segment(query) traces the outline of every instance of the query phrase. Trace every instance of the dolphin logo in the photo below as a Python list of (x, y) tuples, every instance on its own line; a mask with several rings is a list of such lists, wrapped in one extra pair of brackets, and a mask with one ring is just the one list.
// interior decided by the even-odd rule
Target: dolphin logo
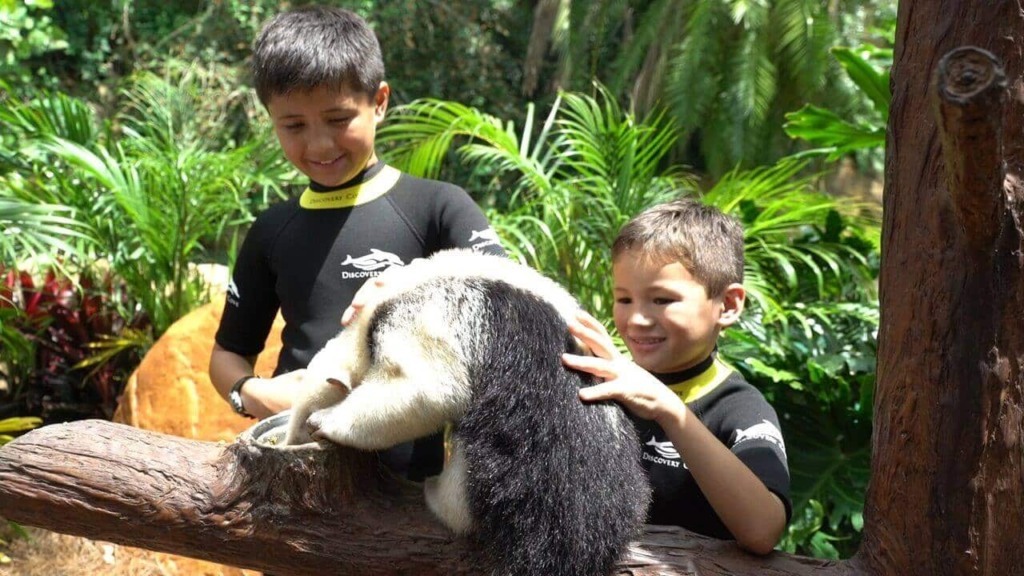
[(652, 435), (651, 439), (646, 444), (646, 446), (653, 446), (658, 455), (664, 458), (677, 460), (681, 457), (671, 441), (657, 442), (655, 437)]
[(496, 232), (493, 228), (488, 228), (483, 230), (477, 231), (473, 231), (469, 240), (471, 243), (479, 239), (487, 240), (497, 242), (499, 238)]
[(500, 240), (496, 231), (492, 228), (486, 228), (486, 229), (477, 231), (477, 230), (472, 231), (469, 242), (474, 251), (481, 251), (484, 247), (494, 245), (500, 245)]
[(785, 447), (783, 438), (780, 430), (773, 424), (767, 420), (762, 420), (762, 422), (754, 425), (744, 430), (736, 429), (736, 436), (733, 445), (735, 445), (748, 440), (759, 439), (771, 442), (777, 446), (785, 452)]
[(346, 259), (340, 264), (344, 266), (350, 265), (355, 268), (365, 271), (378, 270), (392, 266), (403, 266), (404, 264), (397, 255), (374, 248), (371, 248), (370, 253), (357, 258), (347, 255)]

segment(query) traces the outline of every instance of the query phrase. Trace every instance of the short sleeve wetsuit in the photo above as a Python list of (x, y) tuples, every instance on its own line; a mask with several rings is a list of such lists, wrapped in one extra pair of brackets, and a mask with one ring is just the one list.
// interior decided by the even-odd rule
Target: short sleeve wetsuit
[[(276, 375), (305, 367), (316, 352), (341, 329), (340, 317), (362, 284), (392, 266), (400, 266), (443, 249), (460, 247), (504, 255), (499, 240), (478, 206), (463, 189), (448, 183), (412, 177), (380, 162), (341, 187), (327, 190), (313, 183), (301, 196), (272, 206), (259, 216), (246, 236), (238, 255), (215, 342), (226, 350), (247, 357), (260, 353), (279, 309), (285, 321)], [(410, 442), (381, 454), (394, 471), (416, 480), (441, 471), (440, 434), (426, 443), (418, 440), (414, 451)]]
[[(791, 515), (790, 480), (784, 442), (776, 413), (761, 393), (733, 369), (713, 355), (696, 366), (680, 373), (655, 376), (671, 388), (710, 431), (744, 463), (784, 503), (787, 523)], [(652, 421), (635, 420), (642, 447), (642, 459), (653, 489), (653, 498), (648, 514), (648, 523), (680, 526), (698, 533), (722, 539), (734, 538), (713, 509), (664, 431)]]

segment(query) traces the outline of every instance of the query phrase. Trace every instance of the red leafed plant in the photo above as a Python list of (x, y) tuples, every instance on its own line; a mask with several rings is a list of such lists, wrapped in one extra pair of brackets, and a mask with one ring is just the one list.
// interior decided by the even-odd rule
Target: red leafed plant
[(76, 283), (57, 268), (49, 268), (38, 285), (29, 273), (14, 269), (0, 270), (3, 281), (0, 285), (0, 316), (6, 338), (0, 342), (0, 367), (8, 381), (7, 397), (0, 395), (0, 417), (8, 411), (21, 416), (39, 416), (47, 423), (92, 418), (110, 419), (127, 378), (138, 363), (150, 339), (145, 316), (134, 312), (131, 301), (123, 287), (109, 274), (82, 273)]

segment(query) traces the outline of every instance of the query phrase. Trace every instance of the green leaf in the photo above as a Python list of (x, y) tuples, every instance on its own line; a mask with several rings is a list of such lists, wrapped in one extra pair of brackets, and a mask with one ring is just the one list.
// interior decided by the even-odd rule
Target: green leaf
[(13, 417), (0, 420), (0, 445), (7, 443), (12, 439), (10, 435), (16, 433), (27, 431), (36, 428), (42, 424), (42, 420), (37, 417)]
[(866, 60), (849, 48), (843, 47), (834, 47), (831, 51), (834, 56), (847, 73), (850, 78), (865, 94), (871, 100), (875, 109), (881, 114), (883, 121), (887, 123), (891, 98), (889, 84), (889, 73), (885, 71), (879, 71)]
[(0, 420), (0, 432), (5, 433), (10, 433), (30, 430), (42, 424), (42, 420), (37, 417), (13, 417)]
[(817, 146), (828, 147), (831, 151), (830, 158), (834, 159), (853, 150), (885, 146), (886, 131), (884, 127), (875, 127), (864, 125), (854, 125), (828, 110), (809, 104), (795, 112), (786, 113), (784, 130), (790, 137), (803, 139)]
[(797, 384), (799, 388), (799, 376), (791, 371), (777, 369), (756, 358), (748, 358), (744, 360), (751, 368), (775, 382), (781, 382)]

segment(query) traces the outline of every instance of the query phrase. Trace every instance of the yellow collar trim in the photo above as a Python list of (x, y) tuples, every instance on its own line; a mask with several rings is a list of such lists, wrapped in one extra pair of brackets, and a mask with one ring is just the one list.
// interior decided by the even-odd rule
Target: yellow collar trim
[(396, 184), (401, 175), (400, 171), (390, 166), (384, 166), (380, 172), (365, 182), (346, 188), (329, 192), (316, 192), (309, 188), (304, 191), (300, 198), (299, 203), (302, 208), (309, 209), (327, 209), (351, 207), (367, 203), (384, 195)]
[(716, 357), (711, 366), (702, 373), (690, 379), (680, 383), (669, 385), (670, 389), (674, 392), (686, 403), (692, 402), (708, 394), (720, 384), (733, 372), (732, 368)]

